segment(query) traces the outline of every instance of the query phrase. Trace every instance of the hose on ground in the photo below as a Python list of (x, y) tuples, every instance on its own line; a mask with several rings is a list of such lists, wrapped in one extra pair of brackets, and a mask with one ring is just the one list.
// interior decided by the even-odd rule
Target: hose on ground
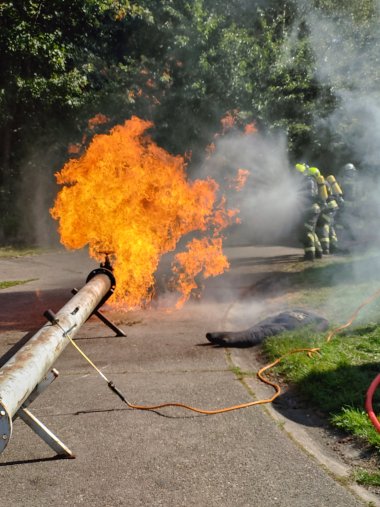
[[(274, 388), (275, 392), (270, 398), (234, 405), (227, 407), (211, 410), (202, 409), (178, 402), (171, 402), (152, 405), (140, 405), (129, 402), (115, 384), (104, 375), (74, 341), (68, 333), (65, 333), (70, 342), (76, 349), (107, 383), (109, 388), (131, 409), (150, 411), (157, 410), (168, 407), (177, 407), (189, 410), (198, 413), (206, 415), (212, 415), (224, 413), (257, 405), (265, 404), (273, 402), (281, 393), (281, 387), (276, 383), (268, 379), (264, 374), (265, 372), (279, 364), (284, 358), (294, 354), (305, 353), (311, 358), (320, 352), (320, 348), (303, 348), (293, 349), (281, 356), (271, 363), (263, 367), (258, 371), (257, 376), (262, 382)], [(351, 325), (356, 318), (362, 308), (380, 296), (380, 288), (362, 303), (354, 312), (346, 323), (330, 331), (326, 337), (326, 342), (328, 342), (337, 334)], [(374, 380), (368, 390), (365, 406), (371, 421), (377, 430), (380, 432), (380, 424), (372, 408), (372, 400), (373, 394), (380, 383), (380, 373)]]

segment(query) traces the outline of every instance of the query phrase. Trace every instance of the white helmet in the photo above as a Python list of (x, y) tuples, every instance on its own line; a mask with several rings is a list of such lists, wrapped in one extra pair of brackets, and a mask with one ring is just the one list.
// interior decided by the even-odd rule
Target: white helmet
[(352, 172), (352, 173), (357, 171), (356, 167), (352, 163), (348, 163), (344, 165), (341, 170), (342, 172), (347, 173)]

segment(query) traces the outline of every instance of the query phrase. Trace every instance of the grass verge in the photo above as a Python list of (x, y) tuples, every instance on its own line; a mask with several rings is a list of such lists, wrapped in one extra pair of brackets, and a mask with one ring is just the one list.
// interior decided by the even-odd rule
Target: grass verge
[[(320, 354), (314, 354), (311, 359), (306, 353), (298, 353), (287, 356), (269, 375), (273, 377), (278, 375), (286, 382), (297, 386), (300, 393), (318, 410), (325, 413), (332, 425), (359, 439), (380, 458), (380, 435), (373, 426), (364, 410), (365, 396), (370, 383), (380, 372), (380, 292), (377, 298), (362, 308), (351, 326), (327, 342), (326, 338), (327, 334), (318, 334), (309, 329), (299, 330), (268, 339), (263, 345), (265, 354), (271, 362), (295, 348), (320, 347)], [(380, 256), (368, 254), (367, 256), (323, 261), (302, 271), (289, 274), (287, 300), (290, 305), (300, 305), (319, 312), (329, 318), (332, 329), (348, 321), (358, 307), (380, 288)], [(379, 472), (358, 474), (356, 480), (362, 484), (379, 486)], [(380, 417), (380, 388), (374, 395), (373, 404), (374, 411)]]
[(380, 472), (368, 473), (368, 471), (361, 469), (360, 469), (356, 471), (354, 475), (354, 479), (360, 484), (373, 486), (380, 487)]
[(40, 253), (43, 253), (43, 250), (39, 248), (35, 247), (19, 247), (19, 248), (11, 246), (4, 246), (0, 247), (0, 258), (19, 257), (21, 256), (36, 255)]
[[(43, 250), (39, 248), (35, 247), (24, 247), (4, 246), (0, 246), (0, 259), (3, 258), (19, 257), (31, 255), (36, 255), (43, 252)], [(0, 290), (19, 285), (27, 283), (36, 279), (29, 279), (27, 280), (1, 281), (0, 282)]]
[[(371, 330), (362, 335), (360, 327), (357, 333), (343, 335), (333, 338), (330, 342), (326, 342), (324, 336), (314, 334), (309, 331), (303, 334), (287, 333), (278, 338), (272, 337), (265, 342), (264, 349), (269, 359), (273, 360), (296, 348), (320, 347), (320, 354), (314, 354), (311, 359), (306, 353), (297, 353), (286, 357), (270, 375), (280, 375), (286, 382), (297, 386), (298, 390), (314, 408), (324, 413), (332, 425), (359, 439), (365, 447), (372, 449), (378, 462), (380, 458), (380, 434), (375, 429), (364, 410), (364, 404), (367, 388), (379, 372), (380, 354), (380, 327), (376, 326)], [(371, 486), (379, 480), (379, 474), (368, 470), (365, 474), (360, 474), (360, 484), (365, 484)], [(373, 407), (380, 420), (380, 394), (378, 389), (373, 400)]]
[(33, 281), (36, 279), (29, 279), (27, 280), (6, 281), (0, 281), (0, 290), (3, 289), (9, 288), (10, 287), (27, 283), (31, 281)]

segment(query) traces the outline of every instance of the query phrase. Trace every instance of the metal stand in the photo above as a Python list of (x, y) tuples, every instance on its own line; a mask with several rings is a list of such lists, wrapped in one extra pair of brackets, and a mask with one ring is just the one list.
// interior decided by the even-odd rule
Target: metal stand
[(71, 450), (62, 443), (39, 419), (35, 417), (27, 407), (56, 379), (59, 373), (56, 369), (52, 369), (40, 383), (36, 385), (36, 386), (30, 395), (21, 406), (12, 418), (13, 422), (18, 417), (24, 421), (40, 438), (56, 452), (58, 456), (65, 458), (75, 458), (75, 457)]
[[(91, 314), (90, 316), (94, 315), (96, 316), (105, 324), (116, 333), (116, 336), (121, 336), (125, 337), (127, 336), (124, 331), (119, 328), (106, 317), (97, 309), (95, 309)], [(78, 293), (78, 289), (74, 288), (71, 291), (74, 295)]]
[[(88, 276), (85, 284), (56, 314), (48, 309), (44, 314), (50, 324), (45, 324), (13, 355), (2, 366), (0, 372), (0, 454), (5, 449), (9, 442), (12, 434), (12, 420), (19, 417), (56, 452), (60, 457), (73, 458), (73, 453), (29, 411), (28, 406), (40, 393), (46, 389), (57, 376), (58, 372), (51, 368), (66, 347), (74, 337), (79, 329), (88, 319), (94, 313), (102, 306), (113, 293), (116, 285), (116, 280), (111, 270), (106, 268), (111, 267), (109, 262), (105, 262), (103, 266), (92, 271)], [(118, 334), (126, 336), (114, 325), (114, 329)]]

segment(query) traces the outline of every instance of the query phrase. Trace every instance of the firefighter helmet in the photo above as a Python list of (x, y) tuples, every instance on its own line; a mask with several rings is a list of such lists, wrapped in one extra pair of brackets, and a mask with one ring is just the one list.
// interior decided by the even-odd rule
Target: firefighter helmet
[(308, 169), (308, 165), (305, 163), (297, 163), (295, 166), (296, 171), (300, 172), (302, 175)]
[(317, 167), (308, 167), (307, 169), (308, 175), (315, 177), (313, 178), (317, 178), (322, 175)]
[(342, 172), (347, 173), (351, 173), (356, 172), (356, 167), (351, 163), (346, 163), (342, 168)]

